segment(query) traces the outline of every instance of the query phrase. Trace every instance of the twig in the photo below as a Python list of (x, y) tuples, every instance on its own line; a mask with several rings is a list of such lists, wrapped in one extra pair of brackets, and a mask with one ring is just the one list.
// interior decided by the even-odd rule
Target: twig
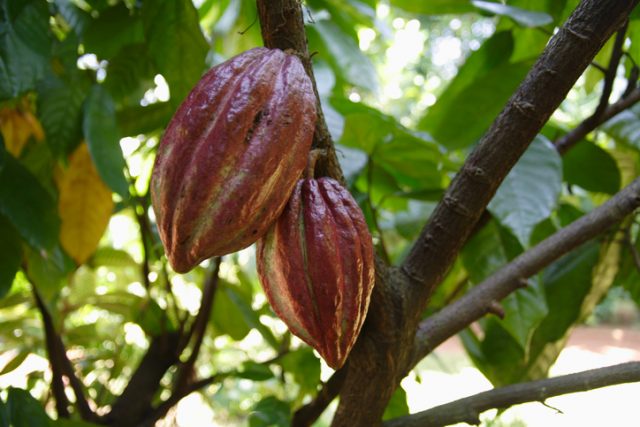
[(292, 427), (307, 427), (312, 425), (320, 416), (332, 401), (336, 398), (339, 393), (343, 383), (346, 377), (347, 369), (344, 367), (337, 371), (330, 377), (328, 381), (323, 384), (321, 389), (312, 401), (299, 408), (294, 414), (292, 421)]
[[(618, 104), (615, 109), (609, 104), (609, 100), (615, 79), (617, 70), (623, 53), (623, 47), (627, 26), (626, 22), (617, 33), (608, 67), (605, 72), (603, 87), (599, 103), (592, 115), (586, 119), (570, 132), (561, 138), (557, 140), (555, 144), (558, 151), (562, 154), (566, 152), (589, 133), (621, 111)], [(634, 103), (640, 100), (640, 94), (638, 94), (636, 100), (631, 103), (625, 102), (626, 108), (630, 107)], [(623, 96), (616, 104), (626, 100)]]
[(416, 336), (415, 349), (412, 366), (443, 342), (489, 312), (491, 304), (495, 301), (499, 301), (522, 286), (523, 281), (565, 254), (606, 231), (640, 206), (640, 178), (638, 178), (604, 204), (557, 232), (515, 259), (475, 287), (462, 297), (425, 320), (421, 322)]
[(582, 392), (613, 385), (640, 381), (640, 362), (635, 361), (602, 368), (594, 369), (552, 378), (511, 385), (484, 392), (429, 409), (425, 411), (404, 417), (394, 419), (384, 423), (384, 427), (429, 427), (444, 426), (461, 422), (472, 424), (480, 424), (479, 414), (487, 410), (497, 408), (503, 409), (518, 404), (529, 402), (542, 402), (551, 397), (571, 393)]

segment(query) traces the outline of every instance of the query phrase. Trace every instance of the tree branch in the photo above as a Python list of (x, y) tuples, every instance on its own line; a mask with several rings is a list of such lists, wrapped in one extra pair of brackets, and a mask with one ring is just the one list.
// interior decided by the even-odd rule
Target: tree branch
[(174, 385), (173, 394), (181, 396), (176, 400), (179, 400), (187, 394), (184, 394), (194, 370), (195, 364), (203, 341), (213, 305), (219, 280), (219, 273), (221, 261), (221, 257), (216, 257), (211, 261), (215, 263), (207, 279), (204, 284), (201, 304), (200, 308), (190, 329), (179, 346), (179, 350), (181, 353), (192, 339), (194, 343), (189, 357), (185, 362), (180, 364)]
[(479, 414), (487, 410), (496, 408), (503, 409), (518, 404), (537, 401), (542, 402), (551, 397), (571, 393), (587, 391), (612, 385), (636, 382), (640, 381), (640, 362), (636, 361), (562, 376), (506, 386), (481, 393), (438, 406), (419, 413), (391, 420), (385, 423), (384, 427), (429, 427), (444, 426), (460, 422), (465, 422), (471, 424), (480, 424)]
[(500, 184), (577, 80), (607, 39), (618, 30), (638, 1), (598, 0), (583, 0), (568, 20), (552, 38), (533, 68), (466, 161), (435, 210), (409, 254), (401, 268), (415, 286), (410, 287), (409, 301), (413, 303), (412, 315), (418, 318), (428, 298), (452, 264), (471, 231)]
[[(619, 101), (612, 105), (609, 104), (609, 97), (610, 97), (618, 66), (623, 53), (623, 47), (627, 27), (626, 22), (622, 29), (617, 33), (610, 61), (609, 66), (605, 73), (605, 77), (600, 101), (593, 114), (586, 119), (570, 132), (558, 139), (555, 143), (557, 149), (562, 155), (566, 152), (589, 133), (608, 120), (620, 112), (636, 103), (640, 98), (640, 91), (635, 90), (627, 96), (623, 96)], [(624, 108), (620, 110), (621, 102)], [(635, 96), (630, 100), (628, 99), (632, 96)]]
[(489, 312), (492, 303), (499, 301), (522, 286), (528, 278), (560, 257), (604, 232), (630, 214), (640, 205), (640, 177), (602, 205), (551, 236), (519, 256), (468, 292), (462, 297), (420, 323), (416, 336), (415, 349), (412, 366), (443, 342)]
[(56, 343), (56, 332), (50, 315), (36, 289), (32, 283), (32, 289), (37, 308), (41, 313), (45, 338), (45, 343), (52, 373), (51, 387), (55, 401), (56, 410), (60, 418), (69, 418), (70, 414), (68, 409), (69, 401), (66, 395), (60, 358), (60, 350)]
[(316, 96), (317, 119), (312, 147), (325, 150), (327, 154), (319, 159), (315, 169), (316, 175), (333, 177), (344, 184), (344, 177), (335, 153), (334, 145), (325, 120), (309, 53), (302, 11), (299, 0), (257, 0), (257, 6), (264, 45), (269, 48), (277, 48), (283, 50), (293, 50), (300, 58), (313, 84), (313, 89)]
[(84, 394), (83, 385), (75, 374), (73, 367), (66, 354), (65, 348), (61, 338), (55, 329), (52, 317), (33, 283), (32, 284), (32, 289), (35, 300), (42, 317), (44, 328), (46, 345), (52, 369), (52, 387), (54, 395), (56, 399), (56, 408), (58, 415), (64, 418), (69, 418), (68, 408), (69, 402), (65, 393), (62, 378), (63, 375), (67, 377), (70, 385), (74, 392), (76, 400), (75, 405), (83, 420), (90, 421), (95, 421), (97, 418), (96, 414), (92, 411)]
[(344, 367), (333, 373), (327, 382), (323, 384), (321, 389), (313, 400), (300, 408), (295, 412), (292, 421), (292, 427), (307, 427), (312, 425), (320, 416), (328, 406), (338, 395), (346, 377), (347, 369)]

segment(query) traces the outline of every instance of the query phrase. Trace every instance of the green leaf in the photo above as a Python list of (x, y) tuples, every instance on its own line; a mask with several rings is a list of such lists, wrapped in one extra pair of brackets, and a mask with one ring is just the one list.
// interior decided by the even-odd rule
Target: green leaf
[(59, 292), (66, 282), (67, 274), (75, 268), (74, 262), (61, 250), (58, 244), (53, 250), (45, 254), (32, 250), (26, 250), (27, 272), (28, 276), (45, 300), (50, 300)]
[(116, 249), (112, 247), (99, 247), (94, 253), (87, 263), (92, 267), (96, 268), (100, 266), (117, 267), (132, 267), (136, 268), (138, 265), (133, 258), (127, 251), (120, 249)]
[(494, 219), (485, 226), (480, 228), (478, 232), (474, 235), (464, 247), (461, 255), (464, 266), (467, 271), (472, 282), (477, 284), (492, 274), (508, 262), (510, 258), (507, 253), (502, 242), (498, 226)]
[(154, 337), (159, 336), (168, 331), (173, 331), (177, 329), (165, 312), (153, 298), (140, 298), (138, 304), (131, 306), (131, 312), (130, 316), (135, 319), (134, 321), (149, 335)]
[(526, 60), (518, 63), (506, 63), (489, 71), (478, 77), (474, 83), (464, 88), (460, 93), (452, 98), (447, 91), (440, 97), (443, 106), (448, 105), (450, 109), (445, 110), (436, 103), (433, 108), (434, 115), (446, 115), (445, 119), (437, 126), (431, 124), (425, 119), (424, 125), (426, 131), (431, 133), (438, 142), (452, 149), (464, 148), (475, 143), (488, 129), (522, 81), (532, 65), (532, 61)]
[(136, 104), (144, 96), (144, 92), (154, 86), (153, 79), (155, 72), (145, 44), (141, 43), (124, 46), (110, 61), (107, 68), (107, 76), (104, 82), (105, 87), (115, 99), (119, 100), (131, 97)]
[(560, 259), (544, 270), (541, 278), (546, 296), (549, 313), (535, 331), (532, 341), (532, 352), (534, 357), (538, 355), (547, 343), (559, 340), (565, 336), (566, 332), (580, 317), (582, 302), (591, 289), (593, 268), (597, 264), (599, 255), (599, 243), (591, 242)]
[(320, 382), (321, 364), (319, 359), (314, 354), (312, 349), (308, 347), (302, 347), (286, 354), (278, 361), (285, 371), (292, 374), (295, 382), (300, 386), (302, 393), (315, 393)]
[(525, 352), (525, 359), (531, 338), (536, 328), (548, 313), (546, 301), (543, 287), (536, 280), (532, 278), (528, 287), (517, 291), (508, 296), (502, 303), (505, 313), (505, 317), (501, 321), (502, 325), (512, 336)]
[(58, 240), (59, 220), (55, 202), (34, 176), (14, 158), (0, 146), (0, 212), (12, 223), (15, 228), (29, 244), (36, 248), (44, 250), (51, 250), (56, 244)]
[(502, 183), (488, 207), (489, 211), (499, 220), (501, 224), (511, 230), (524, 247), (528, 247), (530, 236), (536, 224), (548, 217), (551, 213), (561, 192), (562, 176), (562, 166), (560, 157), (552, 144), (545, 138), (539, 135), (527, 150)]
[(9, 409), (6, 403), (0, 397), (0, 427), (11, 427)]
[(307, 30), (310, 38), (310, 42), (321, 43), (324, 47), (317, 46), (319, 51), (327, 51), (331, 54), (322, 58), (331, 63), (337, 76), (353, 85), (371, 92), (376, 92), (378, 89), (378, 78), (375, 69), (367, 56), (361, 51), (355, 41), (347, 35), (333, 22), (326, 20), (318, 20), (312, 25), (307, 26)]
[(3, 239), (0, 239), (0, 299), (7, 295), (11, 288), (15, 275), (19, 271), (22, 259), (22, 251), (21, 240), (19, 235), (11, 224), (4, 216), (0, 215), (0, 235)]
[(254, 381), (263, 381), (268, 380), (274, 377), (274, 375), (270, 368), (267, 365), (258, 363), (251, 361), (245, 361), (240, 367), (236, 376), (240, 378), (248, 379)]
[(205, 58), (209, 49), (208, 44), (200, 28), (198, 14), (191, 0), (156, 0), (144, 2), (142, 10), (145, 31), (150, 55), (153, 59), (158, 69), (165, 78), (169, 86), (171, 94), (171, 102), (174, 107), (178, 106), (200, 78), (205, 68)]
[(618, 114), (604, 124), (603, 129), (613, 138), (619, 143), (624, 144), (637, 150), (640, 150), (640, 104), (638, 104), (633, 107)]
[(528, 11), (520, 8), (487, 1), (475, 0), (471, 2), (475, 7), (493, 14), (502, 16), (506, 16), (510, 18), (520, 25), (526, 27), (537, 27), (547, 25), (553, 23), (553, 18), (549, 15), (545, 13)]
[[(237, 287), (226, 282), (220, 281), (214, 300), (211, 319), (216, 330), (221, 334), (226, 334), (236, 341), (242, 340), (251, 330), (251, 326), (246, 323), (245, 316), (246, 309), (252, 310), (250, 304), (243, 300), (237, 292)], [(256, 317), (258, 315), (252, 311)]]
[(145, 107), (141, 106), (135, 106), (124, 108), (117, 112), (117, 121), (121, 134), (127, 136), (148, 133), (164, 128), (170, 120), (174, 110), (173, 106), (168, 102), (158, 102)]
[(86, 52), (95, 54), (102, 59), (109, 59), (115, 56), (119, 52), (121, 48), (129, 44), (140, 43), (144, 42), (144, 30), (142, 21), (135, 11), (130, 11), (124, 3), (118, 3), (117, 5), (102, 11), (97, 19), (92, 19), (84, 32), (83, 40)]
[(409, 414), (409, 408), (407, 402), (407, 398), (406, 391), (399, 385), (394, 392), (384, 412), (383, 416), (383, 420), (387, 420), (404, 416)]
[(290, 425), (291, 409), (288, 403), (280, 400), (273, 396), (268, 396), (259, 401), (252, 409), (251, 413), (249, 415), (248, 423), (249, 427), (286, 427)]
[(451, 149), (464, 148), (474, 143), (488, 128), (522, 80), (532, 65), (532, 61), (527, 59), (516, 63), (509, 62), (514, 46), (513, 34), (507, 30), (495, 34), (484, 43), (477, 51), (470, 55), (455, 77), (423, 118), (419, 122), (419, 128), (428, 132), (440, 143)]
[(45, 132), (47, 142), (55, 154), (60, 157), (66, 157), (80, 141), (82, 136), (81, 129), (82, 106), (88, 92), (89, 87), (87, 79), (76, 78), (69, 81), (64, 80), (50, 73), (38, 86), (38, 115)]
[(0, 376), (4, 375), (11, 372), (20, 366), (26, 359), (30, 353), (29, 351), (22, 350), (15, 354), (15, 356), (8, 362), (7, 362), (0, 372)]
[(0, 34), (0, 99), (8, 99), (17, 97), (26, 91), (34, 88), (38, 80), (43, 76), (49, 65), (51, 43), (49, 35), (49, 16), (47, 3), (43, 0), (5, 1), (0, 2), (0, 23), (2, 30)]
[(446, 14), (459, 14), (478, 11), (473, 6), (470, 0), (432, 0), (426, 1), (404, 0), (391, 0), (391, 5), (412, 13), (416, 13), (429, 15)]
[(111, 189), (125, 199), (128, 198), (128, 184), (124, 176), (125, 163), (119, 143), (120, 138), (116, 122), (114, 103), (107, 91), (101, 85), (94, 85), (85, 101), (83, 123), (83, 132), (89, 147), (90, 154), (101, 178)]
[(67, 23), (73, 30), (78, 37), (82, 36), (87, 26), (92, 21), (91, 15), (78, 7), (73, 3), (66, 0), (53, 0), (59, 13)]
[(46, 414), (43, 407), (28, 391), (12, 387), (8, 389), (7, 405), (9, 410), (12, 427), (49, 427), (50, 423), (50, 419)]
[(564, 178), (568, 183), (579, 186), (588, 191), (607, 193), (612, 195), (619, 191), (621, 183), (621, 178), (619, 169), (615, 160), (608, 152), (595, 144), (588, 141), (582, 141), (576, 145), (563, 156), (563, 172)]

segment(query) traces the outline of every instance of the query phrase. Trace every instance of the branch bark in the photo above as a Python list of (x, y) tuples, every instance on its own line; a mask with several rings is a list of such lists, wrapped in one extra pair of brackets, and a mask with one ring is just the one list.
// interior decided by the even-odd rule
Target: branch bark
[(55, 329), (52, 317), (45, 304), (34, 285), (32, 284), (33, 292), (37, 307), (41, 314), (43, 321), (46, 345), (52, 369), (52, 386), (56, 400), (56, 409), (59, 415), (65, 418), (69, 417), (68, 407), (69, 402), (65, 393), (62, 375), (66, 376), (73, 391), (76, 399), (75, 404), (82, 419), (88, 421), (96, 421), (97, 417), (90, 407), (84, 393), (83, 385), (74, 372), (73, 366), (67, 356), (64, 344), (60, 336)]
[(640, 381), (640, 362), (629, 362), (622, 364), (546, 379), (506, 386), (464, 398), (408, 416), (395, 419), (385, 423), (384, 427), (429, 427), (444, 426), (460, 422), (465, 422), (471, 424), (480, 424), (479, 414), (487, 410), (496, 408), (503, 409), (518, 404), (537, 401), (542, 402), (551, 397), (571, 393), (586, 391), (607, 386)]
[(317, 420), (327, 407), (338, 395), (346, 376), (347, 368), (342, 368), (334, 373), (327, 382), (323, 384), (321, 389), (313, 400), (300, 408), (295, 412), (292, 421), (292, 427), (306, 427), (310, 426)]
[(634, 94), (637, 90), (621, 98), (617, 103), (610, 105), (609, 100), (618, 68), (623, 52), (623, 46), (625, 39), (627, 24), (617, 33), (609, 65), (605, 73), (605, 78), (600, 101), (593, 114), (582, 122), (573, 130), (557, 140), (555, 144), (556, 148), (561, 155), (567, 152), (567, 151), (599, 126), (623, 110), (619, 108), (620, 104), (624, 102), (625, 109), (636, 103), (640, 98), (640, 93)]
[(415, 364), (448, 338), (454, 335), (489, 312), (492, 303), (499, 301), (522, 286), (526, 279), (565, 254), (606, 231), (613, 225), (618, 223), (640, 206), (640, 177), (601, 206), (546, 239), (518, 257), (454, 302), (420, 323), (416, 337), (415, 352), (411, 366)]
[(316, 108), (318, 116), (313, 141), (313, 148), (326, 150), (326, 155), (319, 159), (315, 171), (317, 176), (330, 176), (344, 184), (344, 178), (337, 159), (332, 139), (327, 127), (318, 92), (307, 41), (304, 25), (303, 13), (299, 0), (257, 0), (258, 13), (264, 45), (269, 48), (277, 48), (283, 50), (292, 50), (299, 56), (307, 73), (311, 79), (316, 97)]
[(428, 298), (452, 264), (478, 219), (504, 178), (523, 153), (607, 39), (618, 30), (636, 4), (637, 0), (622, 1), (614, 0), (583, 0), (565, 24), (551, 39), (545, 50), (516, 92), (469, 157), (440, 202), (402, 266), (403, 270), (415, 285), (410, 288), (410, 300), (415, 302), (412, 315), (419, 316)]

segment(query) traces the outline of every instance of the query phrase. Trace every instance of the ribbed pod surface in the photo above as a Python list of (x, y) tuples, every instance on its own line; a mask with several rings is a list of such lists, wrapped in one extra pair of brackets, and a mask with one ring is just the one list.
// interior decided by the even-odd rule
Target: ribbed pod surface
[(319, 352), (328, 365), (336, 369), (342, 366), (356, 340), (365, 318), (374, 282), (373, 248), (370, 235), (360, 208), (347, 190), (331, 178), (301, 179), (296, 185), (291, 198), (282, 214), (268, 233), (257, 244), (257, 263), (259, 277), (271, 306), (292, 332)]
[(205, 259), (234, 252), (250, 245), (264, 234), (279, 215), (304, 167), (313, 136), (316, 118), (315, 99), (311, 82), (298, 58), (276, 49), (254, 48), (213, 68), (202, 78), (179, 108), (170, 122), (160, 144), (151, 180), (151, 196), (160, 235), (170, 262), (176, 272), (186, 272)]

